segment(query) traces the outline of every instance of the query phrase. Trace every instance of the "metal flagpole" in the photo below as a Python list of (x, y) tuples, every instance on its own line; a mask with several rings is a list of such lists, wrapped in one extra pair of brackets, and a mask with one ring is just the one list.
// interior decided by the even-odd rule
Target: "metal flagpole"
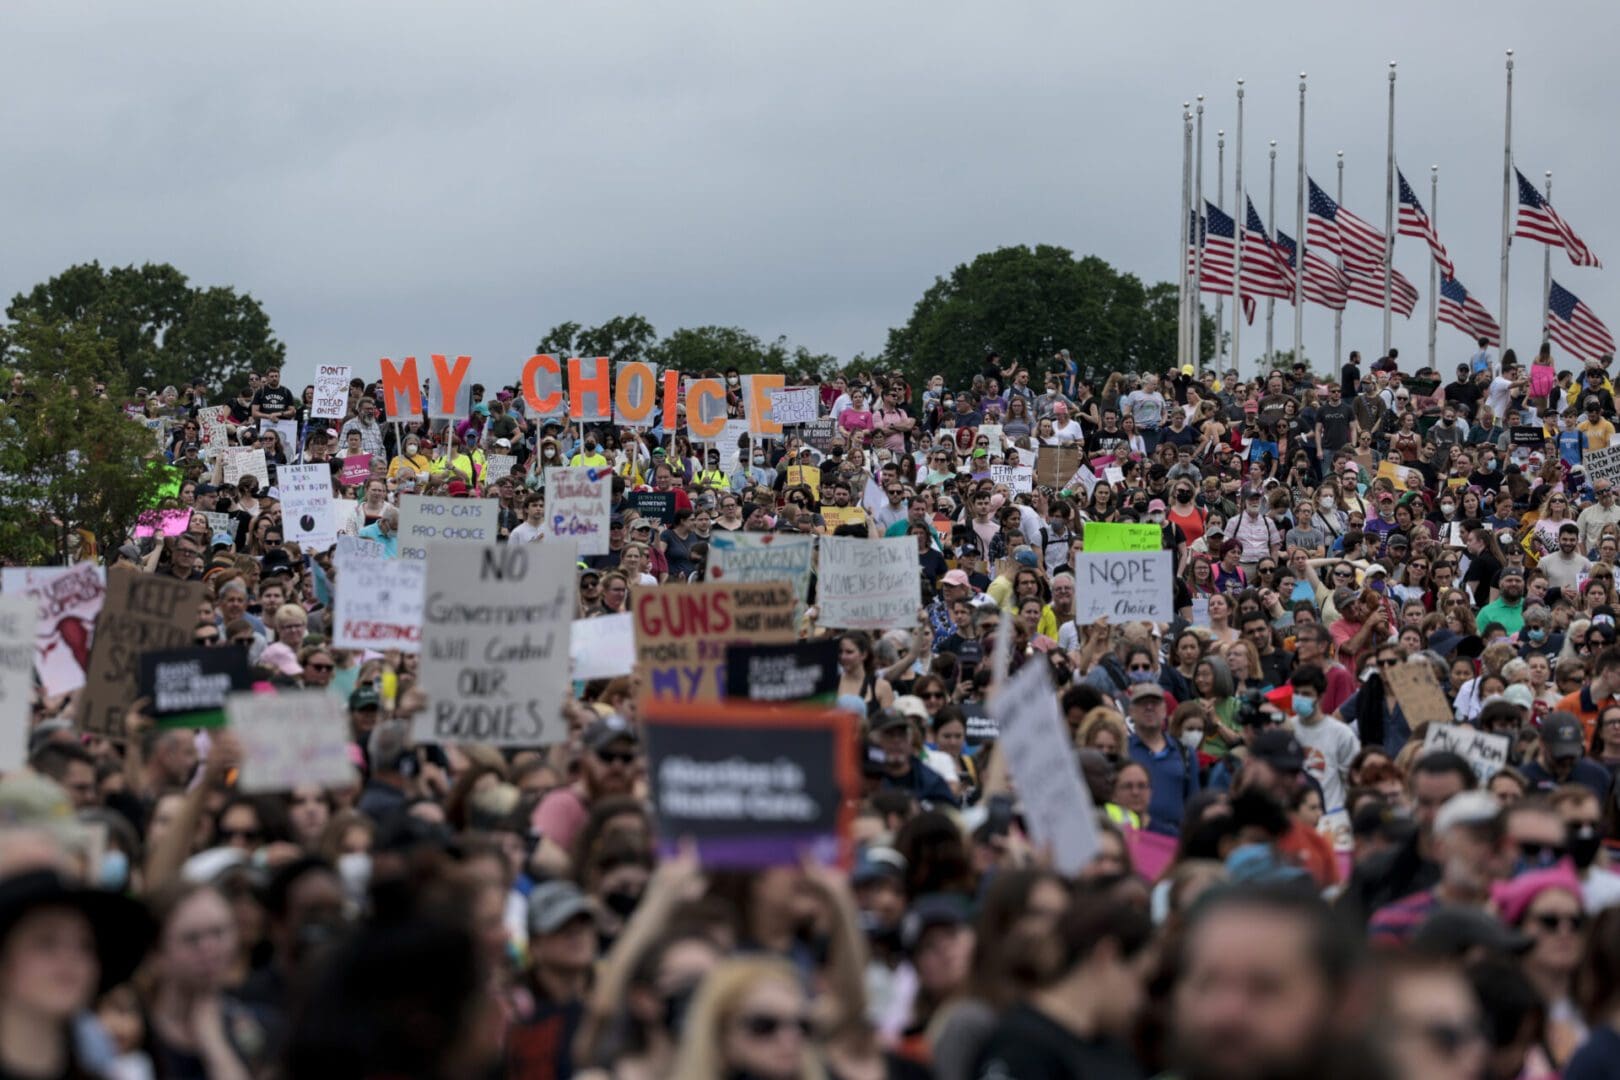
[(1306, 196), (1305, 135), (1305, 113), (1306, 73), (1301, 71), (1299, 87), (1298, 149), (1296, 185), (1296, 224), (1295, 245), (1293, 362), (1299, 363), (1303, 356), (1302, 336), (1303, 330), (1302, 317), (1303, 313), (1302, 275), (1305, 252), (1305, 224), (1304, 220)]
[[(1437, 334), (1437, 317), (1438, 263), (1431, 253), (1429, 280), (1428, 337), (1428, 365), (1432, 370), (1436, 362)], [(1438, 165), (1431, 165), (1431, 192), (1430, 203), (1428, 208), (1431, 226), (1437, 230), (1438, 226), (1437, 193), (1437, 184)]]
[(1501, 349), (1509, 347), (1508, 328), (1509, 259), (1510, 249), (1510, 213), (1512, 204), (1513, 164), (1511, 144), (1513, 70), (1513, 50), (1509, 48), (1506, 52), (1506, 96), (1504, 148), (1500, 273), (1499, 322), (1501, 336)]
[(1203, 132), (1204, 94), (1197, 95), (1194, 197), (1194, 210), (1191, 222), (1195, 247), (1192, 291), (1192, 360), (1197, 374), (1202, 374), (1202, 348), (1201, 333), (1202, 313), (1201, 292), (1203, 249), (1201, 224), (1204, 218), (1203, 179)]
[(1391, 349), (1392, 326), (1392, 263), (1394, 240), (1395, 169), (1394, 136), (1396, 64), (1392, 60), (1389, 64), (1388, 83), (1389, 87), (1387, 138), (1386, 187), (1386, 216), (1384, 276), (1383, 327), (1383, 354), (1387, 357)]
[(1237, 82), (1237, 116), (1234, 175), (1234, 209), (1233, 213), (1235, 241), (1233, 286), (1232, 341), (1231, 369), (1241, 372), (1241, 354), (1240, 347), (1242, 312), (1242, 291), (1243, 245), (1242, 240), (1246, 200), (1243, 182), (1243, 118), (1244, 80), (1240, 78)]
[[(1543, 321), (1542, 340), (1546, 340), (1547, 334), (1547, 322), (1548, 302), (1550, 298), (1550, 257), (1551, 245), (1543, 245), (1544, 255), (1542, 297), (1542, 303), (1541, 308)], [(1548, 169), (1544, 175), (1544, 187), (1545, 195), (1549, 203), (1552, 189), (1552, 172)]]
[[(1224, 211), (1224, 173), (1225, 139), (1224, 129), (1217, 129), (1217, 193), (1216, 206)], [(1222, 334), (1225, 325), (1222, 294), (1217, 293), (1215, 299), (1216, 350), (1215, 358), (1218, 369), (1225, 354), (1225, 344)]]
[[(1336, 375), (1342, 364), (1342, 337), (1343, 309), (1334, 312), (1334, 374)], [(1344, 179), (1344, 152), (1339, 149), (1336, 153), (1337, 181), (1336, 199), (1342, 206)], [(1342, 271), (1343, 264), (1342, 255), (1335, 259), (1338, 266)], [(1301, 240), (1303, 243), (1303, 229)]]
[[(1269, 170), (1267, 223), (1275, 221), (1276, 139), (1271, 139), (1269, 143)], [(1274, 349), (1273, 327), (1275, 308), (1275, 297), (1267, 297), (1265, 352), (1268, 364), (1275, 364)]]
[(1191, 340), (1186, 237), (1188, 233), (1191, 193), (1191, 148), (1192, 128), (1190, 103), (1183, 102), (1183, 147), (1181, 200), (1178, 235), (1180, 239), (1178, 254), (1180, 293), (1180, 308), (1177, 367), (1186, 363)]

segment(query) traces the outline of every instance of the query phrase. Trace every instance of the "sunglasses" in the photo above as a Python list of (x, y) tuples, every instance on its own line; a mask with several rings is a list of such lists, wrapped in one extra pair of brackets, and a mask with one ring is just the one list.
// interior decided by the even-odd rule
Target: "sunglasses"
[(306, 669), (318, 672), (331, 672), (335, 670), (334, 664), (309, 664)]
[(619, 765), (628, 766), (634, 763), (636, 756), (632, 751), (597, 751), (595, 755), (599, 761), (606, 765)]
[(1151, 672), (1152, 670), (1151, 666), (1147, 665), (1132, 665), (1128, 670), (1131, 672)]
[(739, 1017), (738, 1024), (751, 1037), (763, 1039), (771, 1038), (784, 1029), (798, 1032), (801, 1037), (809, 1038), (813, 1030), (811, 1022), (806, 1017), (783, 1017), (765, 1014), (750, 1014)]
[[(927, 691), (918, 696), (924, 700), (943, 700), (947, 697), (942, 691)], [(1620, 718), (1617, 718), (1616, 723), (1620, 723)]]
[(220, 829), (220, 839), (227, 840), (240, 839), (251, 843), (258, 842), (262, 836), (261, 830), (255, 829)]
[(1571, 933), (1578, 933), (1583, 929), (1586, 921), (1585, 915), (1580, 913), (1564, 915), (1547, 913), (1536, 915), (1532, 917), (1535, 924), (1549, 933), (1565, 930)]

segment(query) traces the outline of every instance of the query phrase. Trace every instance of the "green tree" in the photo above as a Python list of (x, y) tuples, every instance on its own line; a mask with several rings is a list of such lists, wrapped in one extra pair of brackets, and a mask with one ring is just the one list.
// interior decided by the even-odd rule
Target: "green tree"
[[(1004, 367), (1016, 360), (1044, 371), (1058, 350), (1068, 348), (1089, 378), (1115, 371), (1167, 370), (1175, 361), (1178, 330), (1178, 290), (1172, 282), (1149, 286), (1093, 256), (1079, 258), (1057, 245), (1002, 247), (956, 267), (948, 277), (937, 278), (918, 301), (907, 323), (890, 331), (883, 355), (884, 366), (900, 369), (917, 386), (934, 374), (944, 374), (948, 384), (962, 385), (976, 373), (988, 352), (1000, 352)], [(1202, 352), (1214, 355), (1214, 321), (1205, 317)]]
[[(216, 388), (235, 388), (250, 371), (261, 371), (285, 362), (285, 346), (274, 338), (268, 316), (258, 301), (229, 287), (193, 288), (181, 272), (167, 263), (106, 269), (94, 262), (74, 266), (12, 300), (5, 313), (14, 323), (29, 318), (86, 327), (113, 345), (113, 366), (131, 383), (157, 387), (199, 378)], [(15, 365), (11, 332), (0, 333), (0, 352)]]
[[(24, 392), (0, 406), (0, 551), (19, 564), (35, 565), (67, 561), (73, 536), (80, 531), (93, 535), (104, 552), (126, 540), (139, 512), (156, 504), (158, 490), (173, 472), (163, 464), (155, 435), (116, 404), (125, 389), (116, 342), (98, 334), (88, 321), (42, 320), (27, 311), (7, 332), (9, 356), (24, 380)], [(108, 395), (95, 394), (97, 383), (106, 383)]]
[(814, 353), (803, 346), (792, 346), (781, 336), (767, 343), (748, 331), (736, 327), (703, 326), (677, 329), (657, 345), (651, 356), (662, 366), (689, 373), (709, 371), (722, 372), (734, 366), (742, 374), (768, 373), (785, 375), (790, 383), (816, 383), (828, 378), (840, 368), (839, 361), (831, 355)]

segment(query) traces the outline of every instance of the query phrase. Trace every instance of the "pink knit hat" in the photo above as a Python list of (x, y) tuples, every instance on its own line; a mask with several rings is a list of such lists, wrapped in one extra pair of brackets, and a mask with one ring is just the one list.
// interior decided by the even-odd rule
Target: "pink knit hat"
[(1583, 895), (1580, 882), (1571, 860), (1565, 859), (1546, 869), (1527, 872), (1493, 886), (1492, 895), (1498, 911), (1505, 924), (1516, 926), (1521, 923), (1530, 904), (1543, 892), (1554, 889), (1562, 889), (1581, 901)]

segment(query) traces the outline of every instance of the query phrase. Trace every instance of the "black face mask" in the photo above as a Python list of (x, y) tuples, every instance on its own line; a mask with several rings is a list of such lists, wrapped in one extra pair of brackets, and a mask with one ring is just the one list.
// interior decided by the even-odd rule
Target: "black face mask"
[(1192, 493), (1188, 491), (1183, 490), (1177, 492), (1175, 498), (1178, 503), (1184, 503), (1192, 501)]
[(1567, 847), (1574, 862), (1579, 869), (1584, 870), (1592, 865), (1601, 847), (1602, 838), (1597, 828), (1591, 824), (1570, 825), (1567, 834)]
[(685, 1019), (697, 989), (697, 984), (681, 988), (663, 998), (663, 1023), (666, 1031), (673, 1040), (679, 1040), (683, 1031)]
[(612, 891), (604, 894), (602, 898), (603, 905), (609, 910), (624, 919), (629, 919), (638, 906), (641, 896), (640, 892)]

